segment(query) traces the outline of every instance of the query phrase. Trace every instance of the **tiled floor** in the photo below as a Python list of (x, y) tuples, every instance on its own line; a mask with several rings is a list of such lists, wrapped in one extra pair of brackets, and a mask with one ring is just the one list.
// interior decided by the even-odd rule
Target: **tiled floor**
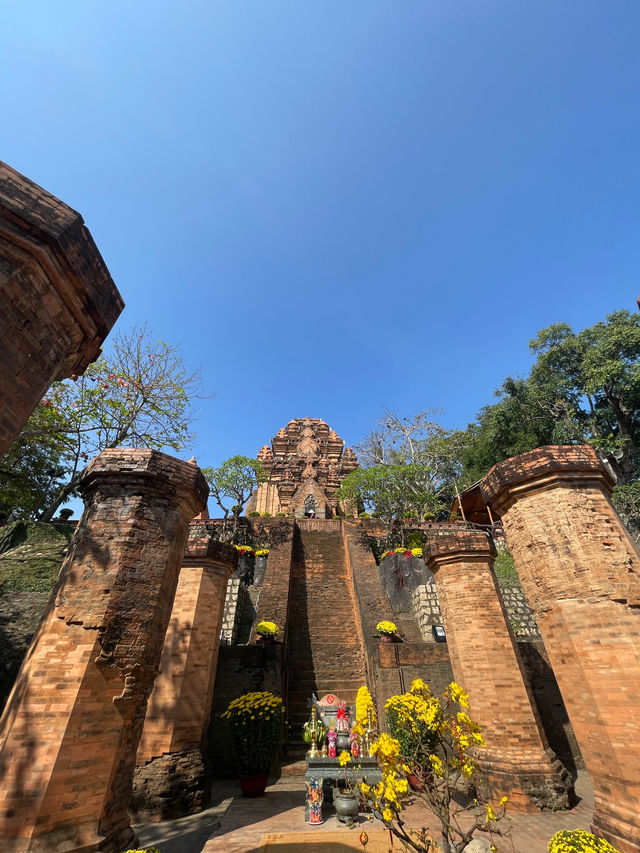
[[(283, 777), (269, 787), (264, 797), (250, 799), (242, 797), (234, 782), (215, 782), (213, 792), (214, 806), (208, 812), (208, 818), (199, 815), (177, 821), (141, 828), (141, 841), (159, 844), (162, 853), (293, 853), (302, 846), (311, 853), (336, 853), (361, 848), (357, 838), (361, 830), (366, 829), (371, 839), (366, 853), (383, 853), (401, 849), (397, 840), (391, 849), (387, 834), (379, 829), (379, 824), (362, 819), (357, 828), (350, 830), (338, 822), (331, 806), (325, 806), (325, 823), (311, 828), (304, 820), (304, 790), (302, 776)], [(593, 809), (593, 795), (588, 777), (583, 772), (575, 785), (580, 802), (569, 812), (545, 812), (538, 814), (513, 814), (511, 818), (512, 838), (494, 838), (499, 853), (546, 853), (548, 840), (558, 829), (588, 828)], [(407, 811), (407, 824), (428, 825), (437, 839), (437, 829), (433, 816), (414, 803)], [(202, 844), (207, 818), (212, 822), (210, 839)], [(190, 831), (190, 821), (200, 823), (197, 833)], [(217, 819), (221, 827), (215, 829)]]

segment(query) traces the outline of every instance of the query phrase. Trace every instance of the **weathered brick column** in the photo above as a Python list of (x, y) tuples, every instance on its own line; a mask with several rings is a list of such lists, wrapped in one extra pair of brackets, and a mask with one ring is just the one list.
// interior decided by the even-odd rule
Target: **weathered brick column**
[(80, 486), (86, 507), (44, 618), (29, 649), (0, 724), (0, 848), (7, 853), (119, 853), (134, 839), (127, 812), (136, 755), (148, 699), (158, 667), (175, 592), (190, 519), (204, 506), (209, 489), (198, 467), (155, 451), (121, 449), (104, 451), (89, 466)]
[(0, 345), (0, 457), (5, 453), (52, 382), (82, 372), (99, 355), (101, 345), (123, 308), (123, 302), (81, 216), (58, 199), (0, 161), (0, 316), (2, 323)]
[(484, 499), (500, 516), (525, 592), (533, 610), (593, 786), (595, 798), (593, 830), (606, 837), (621, 851), (640, 851), (640, 824), (638, 817), (640, 795), (640, 556), (608, 500), (614, 480), (590, 446), (549, 446), (498, 463), (480, 484)]
[(469, 692), (471, 716), (481, 725), (487, 746), (478, 753), (479, 764), (487, 780), (487, 794), (492, 797), (509, 796), (510, 808), (520, 811), (533, 811), (544, 808), (568, 808), (571, 785), (568, 772), (548, 746), (522, 665), (514, 638), (509, 629), (493, 571), (495, 551), (492, 541), (482, 532), (463, 529), (444, 533), (428, 541), (426, 563), (434, 575), (455, 679)]
[(141, 740), (138, 749), (133, 795), (130, 810), (136, 819), (168, 819), (201, 811), (206, 803), (206, 783), (204, 741), (210, 717), (227, 583), (238, 563), (238, 550), (231, 545), (204, 538), (187, 542), (170, 621), (166, 635), (158, 674), (149, 701)]

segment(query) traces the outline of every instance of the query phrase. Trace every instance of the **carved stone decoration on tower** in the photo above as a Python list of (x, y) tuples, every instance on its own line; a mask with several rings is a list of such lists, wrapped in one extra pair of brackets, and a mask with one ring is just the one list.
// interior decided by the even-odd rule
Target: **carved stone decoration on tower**
[(327, 518), (338, 514), (338, 502), (333, 496), (346, 476), (360, 466), (352, 449), (345, 447), (344, 442), (323, 420), (315, 418), (299, 418), (291, 421), (272, 439), (271, 447), (263, 446), (257, 457), (269, 474), (268, 480), (259, 486), (247, 505), (247, 512), (256, 511), (262, 513), (294, 515), (298, 517), (312, 514), (318, 518)]

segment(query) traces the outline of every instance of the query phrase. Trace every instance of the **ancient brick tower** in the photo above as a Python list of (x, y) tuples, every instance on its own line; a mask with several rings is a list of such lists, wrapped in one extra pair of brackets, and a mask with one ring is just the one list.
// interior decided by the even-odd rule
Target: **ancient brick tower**
[(338, 503), (333, 497), (343, 479), (359, 465), (352, 450), (344, 446), (343, 440), (324, 421), (314, 418), (299, 418), (291, 421), (272, 439), (271, 447), (265, 446), (259, 451), (258, 458), (269, 473), (269, 480), (261, 485), (248, 504), (247, 510), (274, 515), (278, 513), (293, 514), (298, 518), (311, 513), (317, 518), (329, 518), (337, 514)]

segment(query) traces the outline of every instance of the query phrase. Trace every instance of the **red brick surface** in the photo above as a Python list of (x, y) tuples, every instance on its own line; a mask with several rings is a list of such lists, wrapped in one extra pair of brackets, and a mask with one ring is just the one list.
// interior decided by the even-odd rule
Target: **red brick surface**
[(59, 200), (0, 161), (0, 315), (3, 329), (0, 338), (0, 362), (4, 366), (0, 383), (0, 456), (6, 451), (53, 380), (81, 373), (99, 354), (101, 345), (123, 308), (123, 302), (81, 216)]
[(127, 810), (136, 753), (147, 702), (160, 659), (163, 640), (169, 618), (190, 519), (205, 505), (208, 488), (198, 468), (154, 451), (118, 450), (103, 452), (89, 467), (81, 487), (86, 506), (42, 624), (26, 657), (0, 723), (0, 848), (13, 853), (49, 853), (98, 850), (117, 853), (132, 839)]
[(238, 564), (238, 551), (233, 546), (205, 539), (187, 542), (169, 625), (165, 638), (159, 670), (149, 699), (143, 731), (138, 750), (131, 812), (137, 817), (175, 817), (201, 810), (206, 798), (204, 740), (210, 717), (227, 581)]
[(455, 679), (468, 691), (470, 698), (470, 714), (481, 725), (487, 746), (479, 755), (482, 768), (486, 773), (491, 796), (508, 795), (513, 809), (565, 808), (569, 805), (568, 790), (568, 774), (548, 747), (513, 636), (509, 629), (492, 568), (496, 553), (491, 540), (483, 533), (469, 530), (445, 533), (428, 542), (426, 563), (434, 574)]
[(352, 579), (346, 563), (341, 521), (300, 519), (296, 523), (293, 558), (286, 658), (288, 671), (287, 712), (296, 734), (308, 717), (307, 702), (313, 692), (318, 698), (332, 692), (349, 704), (354, 704), (358, 688), (365, 683), (365, 668), (358, 614), (355, 604)]
[(640, 696), (637, 688), (640, 681), (640, 556), (608, 500), (612, 480), (590, 448), (542, 448), (494, 467), (482, 485), (483, 495), (502, 514), (505, 531), (523, 586), (535, 615), (594, 789), (594, 827), (625, 853), (640, 850), (638, 807), (640, 800)]

